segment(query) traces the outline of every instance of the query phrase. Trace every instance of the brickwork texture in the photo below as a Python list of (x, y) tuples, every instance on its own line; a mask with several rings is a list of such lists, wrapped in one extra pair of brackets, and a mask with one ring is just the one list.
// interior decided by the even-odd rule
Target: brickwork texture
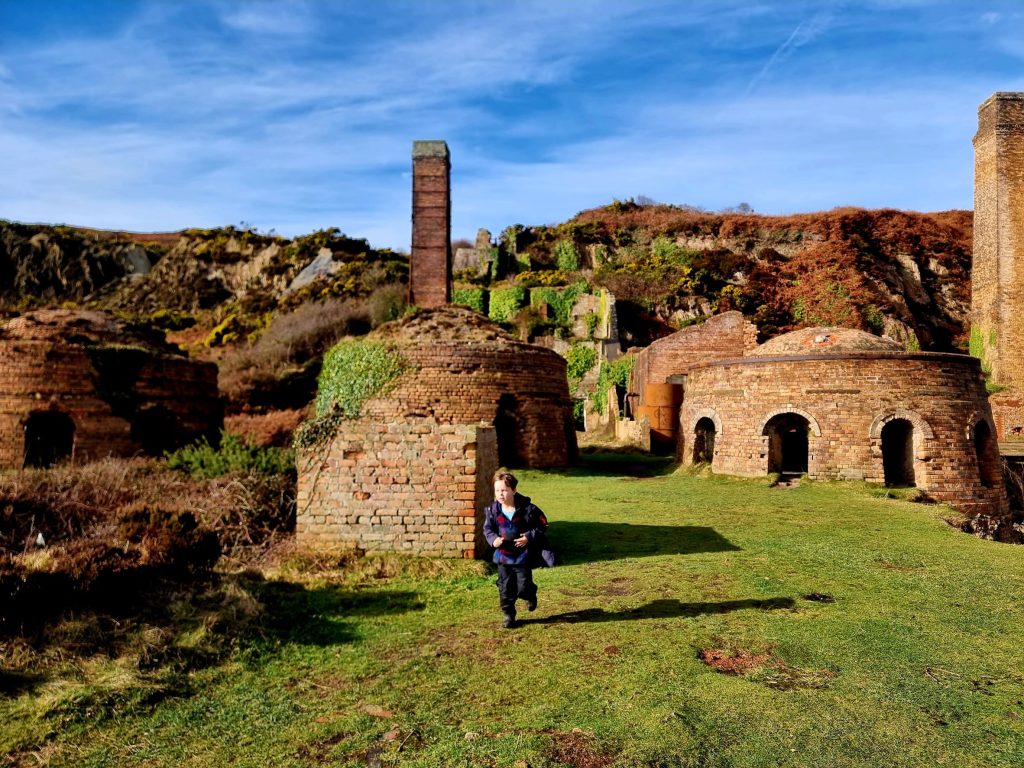
[(984, 366), (991, 371), (991, 382), (1024, 389), (1024, 346), (1019, 342), (1024, 336), (1024, 251), (1024, 93), (995, 93), (979, 107), (978, 131), (974, 138), (975, 168), (974, 252), (972, 267), (972, 352), (982, 358)]
[(69, 417), (74, 425), (73, 458), (78, 461), (159, 451), (193, 441), (201, 436), (217, 437), (223, 420), (222, 404), (218, 394), (216, 365), (198, 362), (151, 347), (128, 335), (105, 313), (51, 310), (31, 313), (15, 319), (0, 330), (0, 468), (21, 468), (25, 455), (25, 427), (33, 414), (57, 411)]
[(744, 476), (764, 476), (770, 471), (770, 425), (773, 418), (793, 414), (807, 423), (807, 475), (812, 478), (860, 479), (878, 483), (885, 482), (882, 429), (898, 418), (911, 425), (913, 438), (912, 466), (915, 485), (937, 500), (947, 502), (969, 513), (1003, 514), (1008, 508), (994, 437), (994, 424), (978, 359), (963, 355), (882, 351), (843, 354), (763, 356), (716, 362), (690, 371), (680, 416), (679, 455), (683, 463), (692, 463), (700, 438), (699, 422), (714, 424), (713, 471)]
[(408, 296), (409, 303), (424, 308), (440, 307), (448, 303), (451, 297), (450, 188), (450, 158), (447, 145), (442, 141), (415, 141), (413, 147), (412, 235)]

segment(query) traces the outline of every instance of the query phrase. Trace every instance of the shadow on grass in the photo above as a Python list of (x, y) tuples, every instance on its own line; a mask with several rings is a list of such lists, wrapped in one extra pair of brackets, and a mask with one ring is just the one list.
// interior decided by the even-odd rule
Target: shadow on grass
[(690, 526), (652, 525), (582, 521), (560, 521), (550, 526), (548, 537), (563, 564), (569, 564), (647, 556), (736, 551), (740, 549), (709, 526)]
[(425, 607), (417, 592), (411, 591), (353, 589), (334, 585), (311, 588), (285, 581), (273, 581), (260, 584), (253, 591), (264, 607), (263, 615), (254, 628), (256, 636), (265, 641), (269, 640), (275, 646), (283, 643), (310, 646), (324, 646), (348, 643), (358, 639), (353, 629), (352, 620), (359, 618), (403, 613), (408, 611), (421, 610)]
[(619, 475), (632, 478), (647, 478), (671, 474), (677, 467), (673, 456), (661, 456), (638, 452), (601, 451), (581, 454), (576, 465), (570, 467), (547, 469), (544, 473), (574, 477), (603, 476), (615, 476)]
[(519, 621), (523, 624), (565, 624), (671, 618), (690, 618), (702, 615), (724, 614), (739, 610), (779, 610), (792, 609), (795, 605), (794, 599), (781, 597), (761, 600), (752, 599), (711, 602), (701, 602), (687, 603), (677, 600), (667, 599), (655, 600), (645, 605), (619, 611), (610, 611), (600, 608), (591, 608), (567, 612), (539, 618), (524, 618)]

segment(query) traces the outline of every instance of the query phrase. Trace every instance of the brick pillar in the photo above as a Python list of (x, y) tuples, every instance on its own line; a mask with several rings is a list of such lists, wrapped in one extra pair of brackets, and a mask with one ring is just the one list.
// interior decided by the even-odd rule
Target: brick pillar
[(991, 372), (990, 380), (998, 384), (1024, 389), (1024, 273), (1024, 93), (995, 93), (979, 106), (979, 128), (974, 140), (975, 166), (974, 240), (972, 271), (971, 353), (981, 358), (984, 370)]
[(447, 144), (443, 141), (413, 141), (412, 252), (410, 266), (408, 302), (425, 308), (442, 306), (450, 302), (451, 294), (450, 195), (450, 158)]

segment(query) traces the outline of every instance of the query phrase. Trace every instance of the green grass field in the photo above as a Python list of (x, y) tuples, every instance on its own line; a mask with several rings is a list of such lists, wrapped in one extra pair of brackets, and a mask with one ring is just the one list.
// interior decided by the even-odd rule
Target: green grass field
[[(501, 630), (494, 576), (478, 563), (372, 558), (328, 568), (286, 562), (275, 572), (230, 574), (203, 593), (168, 601), (164, 625), (134, 624), (114, 650), (72, 657), (5, 644), (0, 749), (14, 765), (123, 766), (917, 766), (1018, 766), (1024, 763), (1024, 549), (971, 538), (943, 522), (950, 509), (887, 498), (883, 490), (858, 484), (806, 483), (791, 489), (769, 488), (766, 482), (671, 473), (639, 478), (593, 460), (588, 467), (562, 472), (522, 471), (520, 487), (551, 519), (550, 537), (565, 563), (536, 573), (541, 605), (517, 630)], [(46, 661), (39, 675), (15, 656)]]

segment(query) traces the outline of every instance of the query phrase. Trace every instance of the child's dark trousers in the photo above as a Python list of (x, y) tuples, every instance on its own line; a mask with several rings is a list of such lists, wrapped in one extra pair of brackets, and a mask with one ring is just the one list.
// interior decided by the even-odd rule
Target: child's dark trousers
[(536, 600), (537, 592), (537, 587), (532, 578), (532, 567), (498, 564), (498, 586), (501, 610), (505, 616), (514, 618), (516, 614), (516, 598), (530, 602)]

